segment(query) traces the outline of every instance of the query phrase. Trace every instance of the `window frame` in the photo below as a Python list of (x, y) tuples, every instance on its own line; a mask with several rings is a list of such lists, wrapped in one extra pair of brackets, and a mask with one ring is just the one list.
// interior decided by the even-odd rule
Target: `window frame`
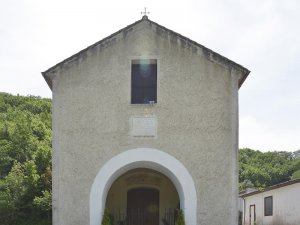
[[(130, 60), (130, 93), (130, 104), (133, 105), (140, 105), (138, 104), (146, 105), (151, 104), (156, 104), (158, 100), (158, 59), (156, 58), (150, 57), (152, 58), (145, 58), (141, 59), (135, 58)], [(133, 71), (136, 70), (140, 70), (136, 68), (134, 68), (134, 65), (155, 65), (154, 67), (150, 66), (150, 69), (145, 71), (149, 73), (151, 77), (147, 78), (135, 72)], [(143, 87), (141, 82), (142, 78), (141, 77), (144, 77), (145, 81), (146, 82), (153, 82), (152, 86), (151, 87), (151, 83), (148, 85), (144, 86)], [(140, 88), (140, 92), (142, 92), (145, 94), (141, 96), (143, 97), (136, 97), (137, 93), (138, 93)], [(151, 99), (147, 102), (143, 101), (147, 96)], [(138, 76), (136, 75), (142, 76), (138, 78), (136, 78), (134, 80), (134, 76)], [(151, 90), (147, 91), (147, 88)], [(153, 73), (154, 77), (152, 75)]]
[[(273, 216), (273, 196), (266, 196), (268, 197), (264, 197), (264, 216)], [(268, 201), (270, 202), (267, 202)]]

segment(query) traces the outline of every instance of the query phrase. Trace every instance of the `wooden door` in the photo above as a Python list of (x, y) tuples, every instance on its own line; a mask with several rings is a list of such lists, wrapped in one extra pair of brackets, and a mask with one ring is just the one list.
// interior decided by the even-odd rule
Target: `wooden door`
[(256, 219), (255, 205), (250, 205), (250, 212), (249, 217), (250, 215), (249, 222), (250, 220), (250, 225), (255, 225)]
[(127, 195), (127, 225), (158, 225), (159, 223), (159, 191), (155, 189), (149, 188), (140, 188), (136, 189), (128, 190)]

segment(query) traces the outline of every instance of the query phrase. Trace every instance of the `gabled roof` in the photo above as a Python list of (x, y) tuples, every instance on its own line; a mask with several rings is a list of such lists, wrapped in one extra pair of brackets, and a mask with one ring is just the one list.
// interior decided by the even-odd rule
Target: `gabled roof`
[(239, 195), (239, 196), (243, 198), (254, 195), (265, 192), (276, 189), (291, 185), (298, 183), (300, 183), (300, 178), (298, 179), (296, 179), (281, 183), (268, 187), (262, 190), (258, 190), (251, 192), (247, 193), (243, 193)]
[(243, 76), (242, 77), (239, 81), (239, 87), (241, 86), (247, 77), (250, 72), (249, 70), (237, 63), (221, 55), (202, 45), (180, 34), (173, 31), (154, 22), (150, 20), (149, 20), (147, 16), (143, 16), (143, 18), (124, 28), (99, 41), (91, 45), (77, 53), (62, 61), (42, 73), (43, 76), (50, 88), (51, 90), (52, 88), (52, 80), (47, 74), (66, 63), (73, 60), (90, 49), (102, 44), (104, 42), (123, 32), (125, 32), (143, 21), (147, 21), (152, 24), (165, 31), (174, 35), (192, 45), (194, 45), (202, 49), (202, 50), (206, 57), (212, 61), (228, 65), (242, 72)]

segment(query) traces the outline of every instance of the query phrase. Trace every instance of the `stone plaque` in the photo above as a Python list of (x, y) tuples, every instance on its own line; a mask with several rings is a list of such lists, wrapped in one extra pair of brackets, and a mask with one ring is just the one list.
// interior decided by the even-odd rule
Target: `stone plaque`
[(155, 116), (135, 116), (131, 118), (131, 135), (134, 137), (156, 137), (157, 129), (157, 121)]

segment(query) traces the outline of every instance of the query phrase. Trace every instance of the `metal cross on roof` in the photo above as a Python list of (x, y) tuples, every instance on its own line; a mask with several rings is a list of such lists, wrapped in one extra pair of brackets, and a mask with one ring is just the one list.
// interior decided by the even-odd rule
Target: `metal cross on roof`
[(144, 6), (144, 11), (140, 13), (143, 14), (145, 15), (143, 16), (148, 16), (146, 15), (151, 13), (149, 12), (147, 12), (147, 8), (145, 7)]

